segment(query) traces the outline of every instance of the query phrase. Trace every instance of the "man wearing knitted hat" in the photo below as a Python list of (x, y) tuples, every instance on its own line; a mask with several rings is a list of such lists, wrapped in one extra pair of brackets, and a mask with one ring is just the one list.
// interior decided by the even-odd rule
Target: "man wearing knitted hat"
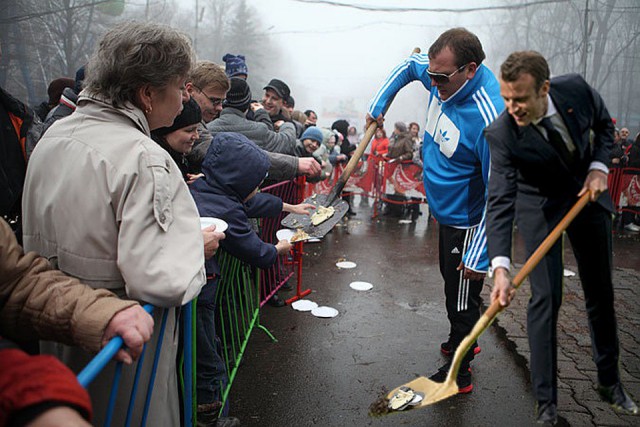
[[(202, 111), (202, 121), (198, 129), (199, 137), (187, 159), (191, 173), (196, 174), (200, 173), (202, 161), (212, 139), (211, 135), (207, 129), (206, 124), (217, 118), (222, 110), (222, 103), (230, 87), (229, 80), (221, 67), (209, 61), (200, 61), (192, 71), (186, 86), (187, 90), (200, 107)], [(307, 159), (299, 159), (291, 156), (275, 153), (269, 153), (271, 164), (269, 172), (271, 178), (281, 180), (291, 179), (298, 175), (317, 176), (321, 171), (317, 164)]]
[[(221, 132), (236, 132), (244, 135), (265, 151), (292, 155), (296, 155), (295, 149), (296, 145), (296, 131), (292, 123), (283, 123), (278, 132), (271, 130), (267, 124), (270, 120), (268, 113), (259, 103), (251, 103), (251, 91), (246, 81), (236, 77), (230, 78), (231, 86), (219, 118), (208, 124), (207, 128), (213, 136)], [(250, 105), (254, 115), (254, 120), (249, 120), (245, 117)]]
[(248, 69), (245, 60), (245, 56), (241, 55), (235, 55), (228, 53), (222, 58), (225, 63), (225, 73), (229, 78), (236, 77), (246, 80), (248, 76)]

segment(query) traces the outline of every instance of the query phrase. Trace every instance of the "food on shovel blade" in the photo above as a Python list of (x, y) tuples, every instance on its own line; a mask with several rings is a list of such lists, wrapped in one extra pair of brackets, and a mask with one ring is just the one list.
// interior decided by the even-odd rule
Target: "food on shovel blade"
[(291, 237), (290, 241), (291, 243), (303, 240), (309, 239), (311, 237), (302, 229), (297, 229), (293, 236)]
[(314, 227), (322, 223), (328, 219), (334, 214), (335, 210), (333, 206), (328, 207), (318, 206), (316, 211), (311, 217), (311, 221)]
[(389, 402), (389, 409), (394, 410), (399, 410), (403, 409), (413, 400), (415, 396), (415, 392), (411, 389), (407, 387), (401, 387), (392, 397)]

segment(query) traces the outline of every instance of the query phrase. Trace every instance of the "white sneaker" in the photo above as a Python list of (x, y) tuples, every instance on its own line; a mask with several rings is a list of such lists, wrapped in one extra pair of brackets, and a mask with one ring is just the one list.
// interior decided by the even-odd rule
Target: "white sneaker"
[(637, 225), (633, 223), (630, 223), (624, 226), (624, 228), (625, 230), (635, 232), (639, 232), (640, 230), (640, 226)]

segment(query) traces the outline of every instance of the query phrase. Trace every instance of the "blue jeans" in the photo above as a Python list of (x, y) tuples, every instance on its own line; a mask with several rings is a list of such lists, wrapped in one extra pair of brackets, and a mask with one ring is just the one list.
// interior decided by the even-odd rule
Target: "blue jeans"
[(217, 279), (208, 281), (197, 300), (196, 315), (196, 387), (198, 404), (205, 404), (222, 401), (222, 391), (228, 382), (228, 378), (225, 364), (221, 356), (221, 344), (216, 334), (215, 319), (215, 292), (217, 285)]

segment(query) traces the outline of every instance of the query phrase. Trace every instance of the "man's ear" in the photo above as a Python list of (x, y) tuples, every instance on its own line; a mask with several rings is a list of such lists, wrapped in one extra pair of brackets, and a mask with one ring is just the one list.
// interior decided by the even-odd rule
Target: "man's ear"
[(478, 67), (478, 66), (475, 62), (471, 62), (467, 65), (466, 69), (467, 73), (467, 80), (469, 80), (473, 79), (477, 71)]
[(549, 80), (545, 80), (539, 91), (539, 96), (547, 96), (548, 92), (549, 94), (550, 86), (550, 82)]

